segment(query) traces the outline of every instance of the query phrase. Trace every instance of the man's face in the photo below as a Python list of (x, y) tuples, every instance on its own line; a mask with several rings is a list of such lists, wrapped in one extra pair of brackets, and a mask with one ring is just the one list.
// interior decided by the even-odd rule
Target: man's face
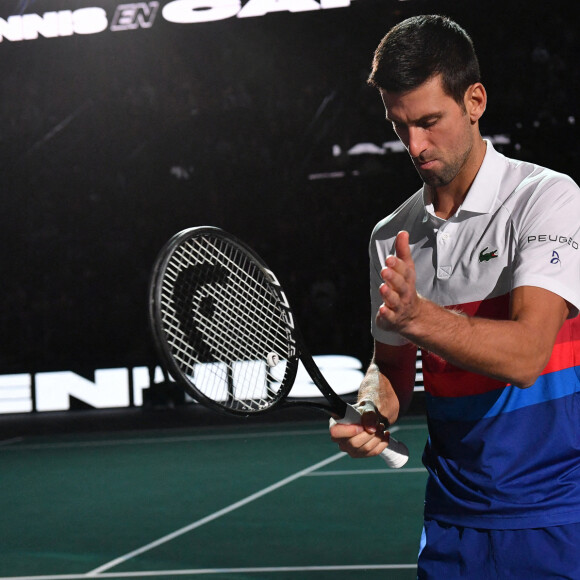
[(441, 77), (437, 75), (416, 89), (403, 93), (390, 93), (381, 89), (380, 91), (386, 111), (387, 120), (391, 122), (397, 135), (408, 151), (418, 172), (425, 183), (434, 188), (443, 187), (451, 183), (463, 168), (468, 160), (474, 144), (474, 132), (468, 113), (455, 100), (444, 92), (441, 82)]

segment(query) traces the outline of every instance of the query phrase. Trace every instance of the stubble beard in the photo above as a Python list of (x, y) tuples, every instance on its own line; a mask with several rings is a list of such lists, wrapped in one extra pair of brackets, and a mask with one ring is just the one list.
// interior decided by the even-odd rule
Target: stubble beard
[(471, 141), (469, 145), (461, 155), (455, 158), (449, 163), (444, 165), (443, 168), (438, 171), (427, 170), (423, 171), (415, 166), (423, 182), (430, 187), (435, 189), (449, 185), (457, 176), (465, 165), (471, 154), (473, 148), (473, 144)]

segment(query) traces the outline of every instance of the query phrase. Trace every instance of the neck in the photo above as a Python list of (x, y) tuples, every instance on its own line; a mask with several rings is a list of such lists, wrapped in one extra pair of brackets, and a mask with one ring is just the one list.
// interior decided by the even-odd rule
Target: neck
[(461, 170), (450, 183), (444, 186), (430, 188), (430, 192), (432, 197), (435, 213), (439, 217), (447, 219), (454, 215), (459, 207), (463, 202), (483, 162), (487, 147), (485, 142), (481, 137), (475, 141), (472, 151)]

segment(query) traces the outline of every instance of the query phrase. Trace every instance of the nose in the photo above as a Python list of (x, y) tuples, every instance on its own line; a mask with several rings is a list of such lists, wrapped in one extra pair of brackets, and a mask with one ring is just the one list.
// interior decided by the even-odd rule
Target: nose
[(410, 155), (414, 158), (418, 158), (427, 148), (424, 132), (421, 128), (417, 127), (409, 127), (408, 131), (407, 140), (407, 148)]

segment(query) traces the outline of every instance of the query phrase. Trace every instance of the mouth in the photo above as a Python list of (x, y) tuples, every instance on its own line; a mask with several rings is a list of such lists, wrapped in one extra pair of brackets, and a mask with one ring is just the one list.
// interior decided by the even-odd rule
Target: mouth
[(424, 161), (417, 159), (416, 158), (415, 163), (415, 164), (417, 168), (423, 170), (427, 170), (431, 169), (435, 166), (436, 162), (436, 160), (432, 160)]

